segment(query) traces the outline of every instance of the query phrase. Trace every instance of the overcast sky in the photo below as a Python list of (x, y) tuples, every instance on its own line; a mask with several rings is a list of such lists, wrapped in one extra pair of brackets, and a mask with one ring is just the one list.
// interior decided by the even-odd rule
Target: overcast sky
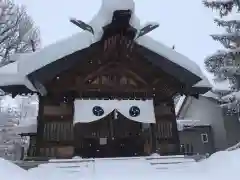
[[(177, 51), (187, 56), (201, 65), (203, 65), (204, 57), (214, 52), (222, 46), (219, 43), (215, 42), (210, 38), (209, 34), (222, 31), (213, 22), (214, 14), (211, 9), (205, 8), (202, 3), (202, 0), (181, 0), (176, 1), (170, 0), (135, 0), (137, 16), (141, 19), (143, 23), (147, 21), (155, 21), (160, 23), (160, 27), (149, 35), (151, 36), (167, 45), (171, 47), (174, 43)], [(56, 41), (67, 37), (80, 30), (68, 21), (71, 16), (82, 20), (88, 22), (98, 10), (100, 6), (101, 0), (61, 0), (63, 1), (55, 0), (15, 0), (15, 2), (26, 5), (28, 13), (31, 15), (36, 24), (40, 27), (43, 46), (56, 42)]]

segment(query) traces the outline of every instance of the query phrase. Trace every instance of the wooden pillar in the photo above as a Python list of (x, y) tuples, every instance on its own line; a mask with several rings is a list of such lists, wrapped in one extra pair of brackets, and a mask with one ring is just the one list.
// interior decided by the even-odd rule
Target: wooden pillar
[(156, 135), (156, 124), (151, 124), (150, 127), (151, 132), (150, 130), (151, 134), (151, 154), (156, 152), (157, 148), (156, 140), (157, 142)]
[(43, 139), (43, 134), (44, 126), (43, 119), (44, 103), (44, 97), (40, 95), (38, 96), (39, 104), (38, 114), (37, 121), (37, 130), (36, 145), (36, 156), (40, 156), (40, 150)]
[(173, 118), (172, 123), (173, 121), (172, 125), (172, 129), (173, 139), (175, 145), (174, 150), (172, 153), (175, 155), (175, 154), (179, 154), (181, 153), (180, 150), (180, 143), (179, 134), (177, 126), (177, 121), (175, 111), (175, 107), (174, 102), (172, 99), (170, 106), (171, 106), (172, 118)]
[(27, 156), (30, 157), (36, 157), (36, 133), (35, 135), (31, 134), (30, 135), (30, 141), (29, 146), (27, 152)]
[(179, 154), (180, 152), (180, 145), (178, 132), (176, 120), (175, 109), (173, 99), (169, 98), (165, 101), (159, 101), (156, 107), (155, 103), (155, 108), (156, 124), (155, 124), (151, 126), (152, 134), (152, 148), (153, 148), (152, 152), (156, 152), (161, 154), (162, 155), (168, 155), (173, 154), (171, 155)]

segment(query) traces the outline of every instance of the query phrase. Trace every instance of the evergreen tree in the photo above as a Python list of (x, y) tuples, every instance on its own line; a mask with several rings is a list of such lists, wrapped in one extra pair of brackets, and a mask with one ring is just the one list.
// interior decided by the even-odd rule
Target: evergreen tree
[(205, 65), (207, 70), (215, 75), (215, 81), (229, 81), (231, 88), (228, 92), (217, 91), (213, 91), (219, 95), (219, 99), (221, 103), (222, 107), (227, 109), (229, 114), (234, 114), (240, 112), (240, 15), (239, 11), (240, 5), (240, 0), (219, 0), (217, 1), (204, 1), (204, 5), (209, 8), (216, 10), (219, 14), (219, 18), (213, 20), (217, 25), (224, 28), (225, 32), (221, 34), (215, 34), (210, 36), (215, 40), (218, 41), (223, 45), (223, 49), (219, 50), (215, 53), (209, 56), (205, 60)]

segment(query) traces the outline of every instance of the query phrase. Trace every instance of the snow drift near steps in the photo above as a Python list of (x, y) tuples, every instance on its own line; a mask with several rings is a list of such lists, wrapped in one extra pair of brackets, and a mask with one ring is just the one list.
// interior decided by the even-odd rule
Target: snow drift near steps
[[(136, 159), (132, 159), (118, 160), (115, 158), (110, 158), (96, 159), (90, 163), (83, 162), (78, 164), (69, 162), (62, 163), (58, 164), (52, 163), (52, 166), (46, 166), (48, 165), (42, 166), (29, 170), (29, 174), (33, 177), (41, 177), (44, 173), (44, 180), (64, 180), (69, 179), (76, 180), (80, 178), (87, 180), (102, 180), (111, 179), (113, 176), (115, 180), (149, 180), (147, 179), (155, 180), (159, 180), (160, 176), (161, 179), (176, 180), (176, 179), (181, 180), (221, 180), (236, 179), (239, 175), (240, 149), (229, 152), (230, 151), (226, 151), (218, 152), (214, 154), (207, 159), (197, 163), (188, 163), (184, 165), (178, 165), (178, 168), (167, 168), (168, 166), (172, 166), (172, 163), (167, 164), (166, 161), (164, 165), (167, 167), (163, 170), (156, 169), (154, 165), (150, 165), (150, 163), (142, 158)], [(163, 164), (163, 162), (159, 156), (158, 163)], [(66, 167), (57, 168), (60, 164), (64, 165)], [(166, 157), (172, 162), (170, 157)], [(68, 171), (65, 169), (68, 168)]]
[(28, 171), (25, 170), (14, 164), (9, 161), (5, 160), (1, 158), (0, 159), (0, 174), (1, 178), (0, 178), (1, 180), (5, 180), (9, 179), (12, 180), (32, 180), (29, 175)]
[[(28, 171), (22, 169), (9, 161), (0, 158), (0, 166), (1, 180), (8, 180), (6, 179), (15, 180), (65, 180), (69, 179), (74, 180), (82, 179), (87, 180), (106, 180), (114, 178), (116, 180), (149, 180), (147, 179), (155, 180), (163, 179), (174, 180), (178, 179), (179, 180), (219, 180), (238, 179), (239, 173), (240, 149), (230, 151), (223, 151), (215, 153), (207, 159), (197, 163), (191, 163), (178, 166), (178, 168), (166, 168), (173, 164), (164, 162), (165, 170), (160, 170), (156, 169), (155, 166), (150, 163), (142, 157), (137, 158), (127, 158), (123, 159), (111, 158), (96, 159), (93, 161), (86, 163), (86, 161), (80, 162), (76, 165), (76, 158), (73, 163), (69, 162), (60, 163), (52, 163), (50, 167), (46, 165), (31, 169)], [(158, 163), (164, 163), (159, 156)], [(171, 157), (164, 157), (171, 161)], [(57, 168), (56, 166), (62, 166)], [(158, 158), (157, 156), (153, 158)], [(65, 169), (68, 168), (68, 171)]]

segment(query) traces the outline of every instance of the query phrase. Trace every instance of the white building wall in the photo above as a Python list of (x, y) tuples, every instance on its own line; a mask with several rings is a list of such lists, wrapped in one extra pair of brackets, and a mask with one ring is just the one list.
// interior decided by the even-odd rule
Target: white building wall
[(224, 123), (224, 119), (222, 114), (223, 112), (220, 106), (215, 101), (202, 96), (201, 96), (197, 99), (193, 97), (188, 97), (186, 102), (182, 109), (180, 114), (179, 115), (179, 119), (185, 119), (200, 120), (202, 124), (206, 125), (207, 124), (211, 125), (213, 133), (214, 143), (216, 150), (221, 150), (227, 148), (226, 129), (225, 131)]

